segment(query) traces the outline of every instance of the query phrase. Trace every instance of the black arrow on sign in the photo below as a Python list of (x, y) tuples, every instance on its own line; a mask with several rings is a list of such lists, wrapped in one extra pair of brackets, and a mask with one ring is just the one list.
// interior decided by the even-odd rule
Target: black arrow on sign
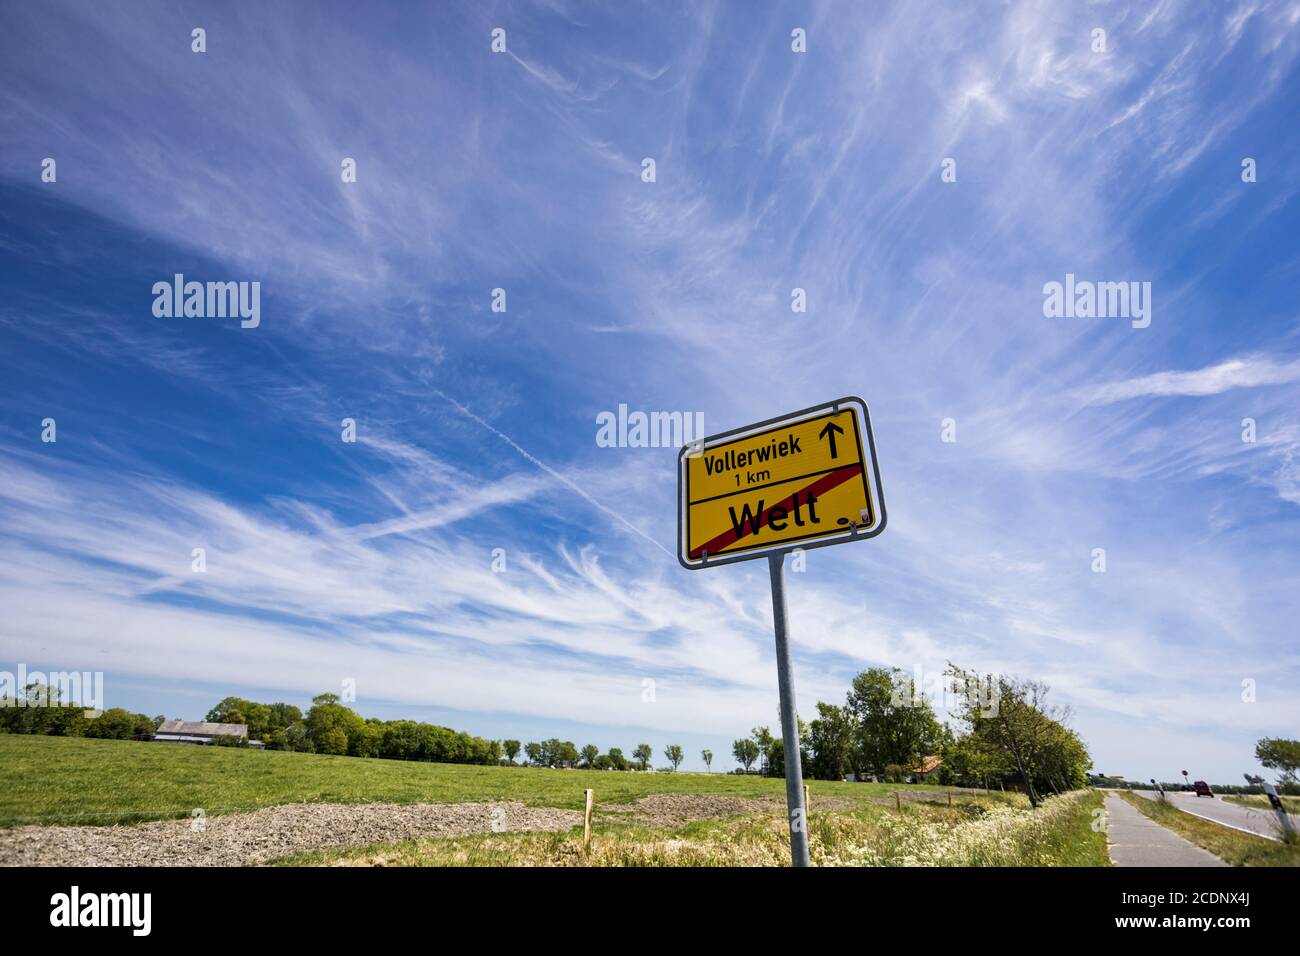
[(829, 443), (830, 454), (833, 459), (837, 458), (837, 451), (835, 433), (843, 434), (845, 430), (832, 421), (828, 421), (817, 437), (827, 439)]

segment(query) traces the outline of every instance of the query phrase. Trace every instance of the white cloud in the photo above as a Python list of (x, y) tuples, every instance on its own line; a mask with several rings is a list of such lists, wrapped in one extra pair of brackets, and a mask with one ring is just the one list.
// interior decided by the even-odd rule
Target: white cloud
[(1087, 402), (1100, 405), (1146, 397), (1168, 397), (1175, 396), (1198, 397), (1216, 395), (1232, 389), (1287, 384), (1300, 380), (1300, 360), (1279, 361), (1265, 354), (1231, 359), (1200, 369), (1188, 371), (1166, 371), (1081, 389), (1079, 394)]

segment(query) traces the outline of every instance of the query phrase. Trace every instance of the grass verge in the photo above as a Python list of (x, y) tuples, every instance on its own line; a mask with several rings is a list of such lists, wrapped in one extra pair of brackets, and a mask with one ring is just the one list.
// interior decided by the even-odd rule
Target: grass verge
[(1119, 791), (1121, 797), (1149, 818), (1234, 866), (1300, 866), (1300, 845), (1291, 845), (1272, 841), (1221, 825), (1183, 811), (1169, 803), (1148, 799), (1123, 791)]
[[(1224, 795), (1221, 800), (1250, 808), (1271, 811), (1272, 807), (1267, 796), (1260, 794), (1244, 794), (1240, 795)], [(1287, 812), (1293, 814), (1300, 814), (1300, 797), (1290, 796), (1281, 796), (1280, 798)]]
[[(908, 802), (899, 807), (872, 804), (855, 810), (812, 811), (809, 830), (812, 863), (825, 866), (1109, 866), (1105, 834), (1092, 831), (1093, 810), (1101, 805), (1100, 793), (1080, 791), (1048, 800), (1035, 812), (1022, 799), (1000, 795), (964, 795), (949, 806), (945, 800)], [(469, 837), (423, 840), (296, 855), (276, 861), (274, 865), (437, 866), (781, 866), (789, 865), (788, 832), (783, 814), (773, 813), (698, 822), (671, 829), (654, 829), (600, 820), (589, 847), (584, 849), (580, 830), (564, 833), (483, 834)]]

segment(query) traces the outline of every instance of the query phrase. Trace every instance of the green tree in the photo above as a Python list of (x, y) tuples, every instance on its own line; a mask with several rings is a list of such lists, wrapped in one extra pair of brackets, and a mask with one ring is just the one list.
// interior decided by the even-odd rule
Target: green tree
[(759, 726), (752, 729), (751, 736), (758, 749), (760, 768), (760, 774), (766, 770), (768, 758), (774, 739), (767, 727)]
[(598, 747), (592, 744), (588, 744), (583, 747), (580, 754), (582, 765), (588, 768), (592, 768), (596, 760), (600, 754)]
[(557, 738), (550, 738), (542, 742), (541, 762), (543, 766), (554, 767), (571, 767), (576, 765), (579, 756), (575, 745), (570, 741), (561, 741)]
[(1086, 785), (1087, 771), (1091, 764), (1091, 759), (1085, 746), (1077, 734), (1058, 720), (1052, 720), (1039, 755), (1036, 771), (1042, 784), (1058, 793), (1080, 788)]
[(299, 722), (303, 719), (301, 711), (297, 706), (282, 702), (277, 702), (269, 705), (270, 714), (269, 725), (272, 734)]
[[(765, 775), (772, 777), (785, 777), (784, 738), (774, 738), (769, 745), (766, 760)], [(800, 738), (801, 762), (801, 775), (808, 776), (807, 769), (811, 760), (811, 755), (807, 745), (810, 734), (808, 726), (801, 720), (797, 720)]]
[(734, 741), (733, 746), (733, 756), (743, 767), (747, 774), (759, 756), (759, 747), (752, 739), (746, 738)]
[(958, 715), (982, 741), (981, 746), (998, 750), (1020, 778), (1033, 807), (1039, 806), (1041, 792), (1046, 789), (1058, 791), (1081, 785), (1091, 760), (1080, 738), (1065, 726), (1071, 711), (1047, 705), (1048, 686), (1040, 681), (990, 675), (981, 676), (950, 664), (948, 672), (959, 700)]
[(364, 720), (363, 724), (349, 744), (349, 752), (354, 756), (369, 758), (377, 758), (382, 756), (382, 747), (385, 731), (385, 723), (378, 718), (369, 718)]
[(852, 756), (856, 732), (854, 721), (848, 708), (817, 702), (818, 717), (811, 721), (806, 739), (811, 756), (806, 762), (810, 777), (825, 780), (842, 780), (852, 768)]
[(247, 724), (249, 738), (261, 740), (268, 738), (277, 727), (273, 725), (273, 711), (272, 706), (232, 696), (223, 699), (206, 714), (205, 720), (210, 722), (242, 724)]
[(544, 749), (541, 744), (534, 742), (530, 742), (525, 745), (524, 750), (527, 761), (534, 766), (546, 766)]
[(613, 769), (620, 771), (627, 771), (630, 764), (620, 748), (611, 748), (608, 752), (609, 762)]
[(150, 734), (154, 730), (152, 719), (142, 714), (131, 713), (121, 708), (112, 708), (102, 712), (98, 717), (87, 722), (84, 735), (90, 738), (113, 739), (127, 739), (137, 734)]
[(684, 752), (681, 746), (673, 744), (666, 747), (664, 754), (671, 764), (674, 771), (678, 770), (680, 764), (684, 758)]
[(1300, 768), (1300, 741), (1282, 738), (1261, 738), (1257, 743), (1255, 751), (1256, 758), (1264, 767), (1280, 771), (1279, 785), (1288, 786), (1297, 784), (1297, 772)]
[(313, 704), (304, 721), (306, 731), (313, 744), (315, 752), (325, 754), (344, 755), (356, 752), (356, 748), (362, 746), (366, 723), (358, 714), (341, 704), (337, 695), (328, 692), (313, 698)]
[(938, 752), (943, 736), (942, 728), (927, 700), (917, 693), (910, 675), (897, 668), (871, 668), (859, 674), (853, 679), (845, 706), (851, 717), (855, 732), (851, 758), (857, 767), (871, 773), (882, 774), (888, 764), (897, 764), (907, 768), (916, 766), (922, 758)]
[(653, 755), (651, 745), (642, 743), (638, 745), (633, 752), (633, 758), (636, 762), (642, 771), (647, 770)]
[(984, 737), (971, 733), (956, 738), (943, 754), (945, 764), (953, 773), (956, 783), (966, 786), (979, 786), (989, 790), (989, 779), (1000, 779), (1015, 768), (1008, 763), (1004, 753)]
[(314, 752), (314, 745), (306, 730), (305, 721), (299, 720), (273, 733), (270, 745), (272, 749), (288, 751), (309, 753)]
[(708, 772), (711, 772), (711, 762), (713, 758), (712, 750), (707, 749), (701, 750), (701, 755), (703, 762), (705, 762)]
[(512, 739), (507, 739), (502, 742), (502, 747), (508, 761), (513, 765), (516, 757), (519, 754), (521, 746), (520, 741)]
[(19, 695), (6, 695), (0, 699), (0, 730), (11, 733), (74, 737), (85, 736), (92, 722), (85, 717), (85, 709), (79, 704), (62, 702), (58, 684), (49, 685), (39, 682), (31, 682)]

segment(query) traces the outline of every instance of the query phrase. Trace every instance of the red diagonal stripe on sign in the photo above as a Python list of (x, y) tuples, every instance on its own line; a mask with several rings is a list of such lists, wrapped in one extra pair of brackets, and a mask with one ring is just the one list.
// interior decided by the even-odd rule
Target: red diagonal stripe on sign
[[(809, 494), (820, 495), (861, 474), (863, 469), (860, 462), (833, 471), (821, 476), (806, 487), (773, 504), (760, 513), (758, 520), (758, 528), (766, 527), (772, 510), (778, 508), (784, 508), (788, 511), (792, 508), (796, 495), (806, 502)], [(693, 559), (698, 558), (706, 551), (711, 555), (716, 555), (742, 538), (753, 534), (751, 522), (745, 522), (738, 533), (733, 527), (689, 552), (689, 557)]]

